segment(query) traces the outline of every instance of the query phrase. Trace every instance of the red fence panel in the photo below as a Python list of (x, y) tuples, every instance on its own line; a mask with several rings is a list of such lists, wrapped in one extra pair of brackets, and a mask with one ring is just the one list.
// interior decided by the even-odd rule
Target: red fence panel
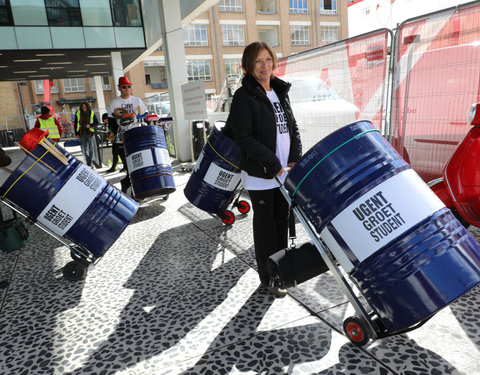
[(420, 175), (426, 181), (440, 177), (445, 163), (469, 129), (466, 120), (466, 114), (471, 104), (480, 100), (480, 4), (450, 9), (405, 22), (401, 24), (395, 36), (396, 46), (393, 86), (392, 117), (392, 144)]

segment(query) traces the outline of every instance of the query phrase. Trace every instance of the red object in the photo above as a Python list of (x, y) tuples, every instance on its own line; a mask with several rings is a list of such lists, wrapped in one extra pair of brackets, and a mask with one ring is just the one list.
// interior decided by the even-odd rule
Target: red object
[(145, 119), (147, 121), (155, 121), (159, 120), (160, 117), (156, 114), (149, 114), (151, 115), (147, 115)]
[(226, 225), (232, 225), (235, 221), (235, 217), (233, 213), (229, 210), (225, 210), (221, 218), (222, 222)]
[[(459, 145), (445, 165), (443, 171), (443, 178), (432, 182), (430, 186), (447, 207), (457, 212), (461, 219), (476, 227), (480, 227), (480, 167), (480, 126), (474, 124), (477, 124), (480, 116), (474, 111), (470, 115), (469, 121), (473, 126)], [(471, 107), (476, 109), (476, 105)]]
[(129, 79), (129, 78), (125, 76), (126, 77), (120, 77), (119, 79), (118, 86), (125, 85), (132, 85), (132, 83)]
[(21, 139), (19, 143), (20, 145), (29, 151), (32, 152), (41, 140), (47, 136), (48, 136), (49, 132), (47, 131), (42, 131), (41, 129), (37, 128), (33, 128), (24, 135)]

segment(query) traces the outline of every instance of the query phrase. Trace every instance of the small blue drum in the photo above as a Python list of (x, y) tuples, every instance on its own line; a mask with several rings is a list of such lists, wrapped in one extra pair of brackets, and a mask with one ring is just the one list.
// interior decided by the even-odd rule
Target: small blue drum
[[(57, 145), (55, 145), (56, 150), (63, 154), (66, 158), (68, 165), (64, 165), (41, 146), (36, 146), (31, 153), (37, 157), (27, 156), (12, 173), (0, 188), (1, 198), (10, 201), (22, 209), (53, 233), (70, 241), (87, 250), (96, 258), (101, 257), (118, 238), (132, 219), (138, 209), (138, 204), (109, 183), (101, 176)], [(55, 172), (36, 160), (36, 159), (39, 158), (52, 168)]]
[(241, 176), (239, 166), (241, 156), (241, 152), (234, 142), (215, 127), (214, 127), (197, 161), (193, 172), (190, 177), (184, 190), (185, 197), (194, 205), (200, 209), (207, 212), (216, 214), (221, 213), (231, 201), (234, 191), (239, 185)]
[(133, 190), (135, 197), (143, 199), (151, 196), (170, 194), (176, 190), (173, 177), (173, 173), (166, 141), (163, 128), (156, 126), (141, 126), (130, 129), (124, 134), (124, 143), (127, 165)]
[(480, 246), (431, 190), (372, 125), (367, 121), (360, 121), (341, 128), (323, 139), (310, 149), (291, 170), (284, 185), (296, 203), (303, 209), (316, 230), (343, 268), (349, 274), (387, 329), (394, 334), (424, 320), (480, 283)]

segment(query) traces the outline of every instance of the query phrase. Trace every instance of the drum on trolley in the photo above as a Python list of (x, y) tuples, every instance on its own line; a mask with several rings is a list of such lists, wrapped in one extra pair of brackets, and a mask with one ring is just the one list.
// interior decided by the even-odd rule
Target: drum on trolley
[[(63, 238), (75, 244), (72, 249), (72, 258), (79, 264), (85, 266), (99, 258), (112, 246), (130, 222), (137, 211), (138, 203), (107, 182), (103, 177), (68, 153), (57, 144), (53, 144), (50, 150), (41, 145), (33, 146), (26, 157), (0, 187), (0, 195), (1, 199), (37, 224), (48, 233), (59, 239)], [(71, 265), (69, 269), (74, 270), (76, 265)], [(76, 276), (65, 274), (66, 278)]]
[(172, 193), (176, 190), (174, 181), (172, 168), (163, 127), (157, 126), (138, 126), (127, 131), (124, 136), (124, 145), (128, 169), (133, 190), (135, 197), (141, 199), (158, 195), (166, 195)]
[[(480, 246), (423, 181), (368, 121), (360, 121), (341, 128), (323, 139), (308, 151), (291, 170), (284, 185), (294, 203), (300, 207), (336, 260), (348, 274), (366, 299), (386, 331), (390, 333), (401, 332), (425, 320), (475, 286), (480, 282)], [(361, 329), (357, 319), (345, 320), (344, 328), (350, 339), (357, 340), (355, 336)]]
[(250, 204), (244, 200), (239, 200), (240, 194), (240, 182), (241, 176), (239, 167), (241, 155), (241, 151), (232, 140), (215, 127), (213, 127), (212, 131), (195, 165), (194, 169), (184, 190), (185, 196), (193, 205), (202, 210), (219, 216), (225, 224), (229, 225), (234, 223), (235, 218), (233, 212), (227, 209), (228, 205), (234, 200), (235, 195), (238, 195), (233, 204), (243, 214), (250, 212)]

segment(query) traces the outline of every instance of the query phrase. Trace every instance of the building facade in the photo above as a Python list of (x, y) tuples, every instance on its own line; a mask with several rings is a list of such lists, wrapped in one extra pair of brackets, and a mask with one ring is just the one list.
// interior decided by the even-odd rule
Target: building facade
[[(220, 0), (210, 9), (199, 16), (183, 29), (188, 80), (204, 80), (206, 95), (213, 97), (228, 93), (228, 82), (235, 82), (240, 75), (240, 61), (244, 47), (253, 41), (262, 40), (271, 44), (278, 56), (283, 57), (347, 38), (348, 33), (347, 0)], [(22, 109), (29, 114), (34, 114), (44, 100), (42, 72), (31, 73), (32, 77), (20, 77), (13, 82), (0, 82), (0, 91), (15, 93), (4, 115), (0, 112), (0, 124), (6, 124), (10, 128), (24, 128)], [(56, 112), (70, 113), (76, 110), (83, 101), (91, 102), (92, 108), (97, 108), (95, 86), (92, 78), (79, 71), (75, 76), (71, 75), (53, 79), (50, 102)], [(133, 95), (143, 98), (152, 98), (168, 91), (165, 57), (165, 51), (161, 47), (125, 73), (134, 82)], [(143, 23), (135, 21), (146, 9), (140, 9), (139, 1), (132, 2), (139, 6), (133, 8), (126, 6), (133, 1), (126, 2), (110, 0), (82, 2), (82, 5), (101, 6), (107, 24), (98, 32), (114, 30), (114, 35), (136, 29)], [(52, 28), (51, 22), (76, 22), (92, 32), (101, 27), (96, 25), (104, 21), (96, 15), (87, 20), (79, 16), (80, 12), (69, 14), (53, 8), (48, 9), (41, 21), (43, 26)], [(115, 95), (115, 85), (114, 78), (98, 71), (102, 77), (105, 102), (109, 102)], [(126, 10), (121, 18), (115, 11), (115, 4)], [(116, 43), (127, 43), (113, 39), (111, 48), (116, 47)], [(72, 24), (72, 33), (76, 30), (76, 24)], [(57, 17), (52, 16), (48, 11), (57, 13)], [(18, 28), (17, 24), (4, 27)], [(45, 0), (33, 0), (43, 4)], [(131, 39), (128, 43), (138, 43)]]
[[(348, 38), (347, 0), (220, 0), (216, 5), (196, 19), (184, 29), (184, 42), (188, 76), (189, 80), (205, 80), (206, 96), (217, 96), (225, 93), (228, 88), (226, 80), (233, 84), (240, 74), (240, 62), (244, 47), (254, 41), (262, 40), (270, 43), (279, 58)], [(168, 90), (165, 62), (165, 51), (160, 48), (127, 73), (134, 76), (136, 95), (149, 97)]]

